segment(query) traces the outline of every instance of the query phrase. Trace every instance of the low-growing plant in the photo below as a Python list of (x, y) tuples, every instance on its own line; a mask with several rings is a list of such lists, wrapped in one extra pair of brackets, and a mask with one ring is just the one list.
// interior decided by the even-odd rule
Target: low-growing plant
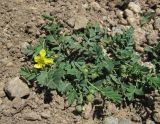
[(151, 11), (146, 12), (142, 13), (140, 20), (141, 26), (143, 26), (151, 21), (151, 19), (153, 19), (155, 17), (156, 13)]
[(55, 18), (47, 16), (43, 16), (50, 21), (41, 28), (46, 31), (46, 36), (40, 38), (40, 41), (36, 45), (32, 45), (27, 48), (24, 52), (33, 63), (33, 67), (23, 67), (20, 74), (27, 80), (31, 82), (35, 82), (42, 87), (46, 87), (50, 90), (56, 90), (67, 98), (69, 105), (71, 105), (75, 100), (79, 111), (83, 105), (87, 102), (93, 102), (95, 98), (100, 94), (103, 100), (107, 99), (115, 103), (120, 103), (124, 100), (131, 101), (137, 96), (145, 94), (146, 88), (155, 89), (159, 89), (160, 85), (160, 80), (159, 71), (157, 71), (153, 68), (149, 68), (140, 63), (141, 58), (139, 54), (134, 50), (134, 42), (133, 35), (134, 29), (130, 28), (126, 30), (121, 34), (117, 34), (113, 36), (108, 35), (106, 28), (102, 28), (97, 24), (89, 24), (86, 28), (70, 33), (65, 32), (63, 26), (57, 22)]

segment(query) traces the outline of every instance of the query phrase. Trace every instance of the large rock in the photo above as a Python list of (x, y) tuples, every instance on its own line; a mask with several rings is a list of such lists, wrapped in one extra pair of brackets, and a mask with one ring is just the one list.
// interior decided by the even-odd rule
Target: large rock
[(10, 98), (16, 98), (14, 97), (19, 98), (21, 98), (25, 96), (28, 96), (30, 92), (29, 87), (26, 85), (28, 84), (26, 84), (20, 79), (18, 78), (20, 77), (16, 77), (12, 79), (8, 82), (6, 84), (4, 88), (5, 91)]
[(77, 30), (83, 28), (85, 28), (86, 27), (88, 23), (88, 19), (83, 15), (78, 15), (80, 16), (77, 16), (75, 20), (75, 24), (74, 29)]

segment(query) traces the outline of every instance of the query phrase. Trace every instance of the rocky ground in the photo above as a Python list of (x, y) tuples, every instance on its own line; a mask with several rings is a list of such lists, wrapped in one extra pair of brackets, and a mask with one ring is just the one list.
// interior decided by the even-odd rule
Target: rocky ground
[[(158, 41), (160, 34), (160, 0), (85, 0), (4, 0), (0, 0), (0, 32), (1, 30), (0, 39), (0, 66), (1, 64), (0, 73), (0, 124), (52, 124), (133, 124), (142, 124), (140, 123), (153, 124), (160, 123), (160, 96), (157, 92), (147, 95), (145, 99), (124, 107), (117, 108), (114, 104), (107, 102), (104, 109), (102, 110), (105, 114), (98, 117), (93, 118), (93, 112), (90, 105), (86, 105), (86, 111), (82, 116), (78, 115), (74, 112), (74, 106), (67, 108), (66, 109), (65, 100), (54, 91), (45, 94), (39, 90), (38, 91), (29, 85), (19, 78), (19, 71), (22, 66), (27, 64), (21, 51), (29, 44), (35, 43), (39, 40), (37, 38), (44, 33), (40, 31), (40, 27), (46, 22), (40, 16), (44, 14), (50, 14), (57, 17), (69, 30), (84, 28), (89, 21), (98, 22), (109, 30), (111, 35), (122, 32), (122, 30), (132, 25), (135, 29), (135, 47), (138, 52), (143, 52), (146, 45), (154, 45)], [(157, 13), (143, 28), (140, 24), (141, 14), (149, 11)], [(99, 107), (93, 109), (100, 114)]]

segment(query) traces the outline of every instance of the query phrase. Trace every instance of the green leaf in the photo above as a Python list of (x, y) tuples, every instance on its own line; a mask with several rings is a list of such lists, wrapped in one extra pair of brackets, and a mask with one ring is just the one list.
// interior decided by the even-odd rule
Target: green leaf
[(119, 79), (118, 80), (116, 76), (112, 75), (110, 75), (110, 76), (113, 81), (114, 82), (118, 84), (120, 84), (120, 80)]
[(32, 45), (28, 45), (30, 46), (26, 46), (28, 47), (22, 50), (22, 51), (25, 55), (29, 56), (33, 55), (34, 51), (34, 47)]
[(158, 57), (154, 49), (155, 48), (153, 48), (149, 46), (144, 49), (145, 51), (145, 52), (152, 54), (154, 57), (158, 58), (156, 57)]
[(104, 88), (106, 87), (102, 88), (101, 93), (102, 91), (102, 94), (110, 100), (116, 103), (121, 103), (122, 99), (122, 96), (116, 92), (110, 87), (108, 87)]
[(155, 88), (160, 89), (160, 74), (156, 75), (158, 76), (147, 75), (147, 80), (150, 86), (153, 87), (157, 87)]
[(77, 96), (77, 94), (75, 90), (73, 89), (69, 91), (67, 96), (67, 100), (69, 105), (72, 105), (75, 100)]
[(39, 75), (37, 77), (38, 84), (41, 86), (46, 86), (47, 84), (48, 76), (48, 72), (46, 71), (41, 71)]
[(67, 92), (71, 87), (72, 89), (72, 85), (70, 83), (66, 82), (64, 82), (60, 81), (57, 89), (59, 89), (57, 90), (63, 94)]
[(156, 13), (154, 12), (145, 12), (142, 16), (140, 20), (140, 22), (142, 26), (149, 22), (150, 22), (150, 20), (154, 17)]
[(30, 68), (24, 67), (22, 69), (21, 67), (20, 74), (21, 76), (28, 80), (32, 80), (36, 78), (36, 73), (29, 69)]
[(53, 21), (55, 17), (54, 16), (46, 15), (42, 15), (43, 18), (48, 20)]
[(134, 98), (136, 93), (136, 95), (143, 95), (143, 93), (142, 88), (138, 89), (137, 87), (130, 83), (131, 84), (127, 87), (126, 91), (127, 89), (127, 94), (126, 94), (128, 98), (129, 101), (132, 101)]
[(61, 85), (66, 86), (62, 84), (63, 82), (62, 83), (62, 78), (64, 75), (64, 71), (61, 69), (57, 69), (55, 70), (51, 70), (48, 75), (49, 80), (48, 83), (48, 87), (51, 89), (56, 89), (60, 91), (58, 92), (63, 92), (63, 87), (60, 86), (63, 86)]
[(55, 41), (55, 40), (53, 36), (54, 35), (47, 35), (46, 37), (46, 41), (51, 43)]

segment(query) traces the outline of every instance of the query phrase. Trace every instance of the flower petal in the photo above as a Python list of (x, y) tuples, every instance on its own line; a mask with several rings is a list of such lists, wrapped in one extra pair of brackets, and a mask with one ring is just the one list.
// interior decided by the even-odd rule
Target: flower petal
[(44, 62), (46, 65), (49, 64), (53, 64), (53, 59), (51, 58), (44, 58)]
[(35, 68), (39, 69), (43, 67), (43, 65), (41, 64), (35, 64), (34, 67)]
[(41, 60), (41, 56), (37, 55), (39, 56), (34, 56), (34, 61), (36, 62), (40, 62)]
[(46, 55), (46, 53), (45, 49), (41, 49), (43, 50), (40, 50), (39, 54), (41, 57), (45, 57)]

